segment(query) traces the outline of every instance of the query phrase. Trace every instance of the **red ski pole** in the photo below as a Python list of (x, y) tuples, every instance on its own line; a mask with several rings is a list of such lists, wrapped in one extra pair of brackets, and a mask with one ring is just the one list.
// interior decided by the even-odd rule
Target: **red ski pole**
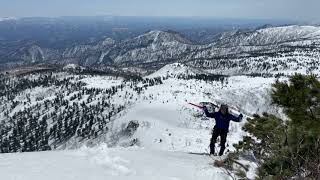
[(187, 103), (191, 105), (202, 109), (204, 107), (202, 106), (191, 103)]

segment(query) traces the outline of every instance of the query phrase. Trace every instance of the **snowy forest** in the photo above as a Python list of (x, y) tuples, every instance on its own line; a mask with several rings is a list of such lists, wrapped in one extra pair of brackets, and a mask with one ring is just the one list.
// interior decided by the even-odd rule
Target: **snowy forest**
[[(135, 94), (140, 94), (143, 89), (162, 83), (161, 78), (156, 78), (140, 80), (126, 80), (117, 86), (113, 86), (107, 89), (91, 88), (85, 87), (85, 83), (80, 81), (85, 76), (70, 75), (66, 78), (60, 73), (47, 72), (34, 74), (13, 78), (2, 75), (0, 77), (0, 86), (4, 88), (0, 91), (1, 107), (1, 112), (0, 116), (2, 120), (0, 128), (0, 149), (1, 153), (16, 152), (41, 151), (54, 149), (60, 144), (72, 138), (76, 138), (80, 141), (84, 139), (94, 139), (99, 135), (108, 131), (108, 124), (112, 119), (112, 117), (122, 111), (127, 104), (115, 104), (110, 99), (119, 91), (124, 91), (124, 87), (129, 87), (133, 91), (129, 92), (125, 91), (124, 99), (132, 100)], [(31, 89), (45, 89), (51, 87), (55, 88), (50, 91), (52, 98), (48, 99), (49, 94), (44, 94), (35, 98), (31, 97), (32, 95)]]

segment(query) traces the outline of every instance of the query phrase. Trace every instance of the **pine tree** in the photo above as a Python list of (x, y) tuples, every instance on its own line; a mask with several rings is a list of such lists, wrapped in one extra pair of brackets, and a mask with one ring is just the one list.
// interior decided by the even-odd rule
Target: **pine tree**
[(315, 76), (305, 76), (297, 74), (290, 78), (289, 82), (281, 82), (277, 81), (273, 86), (272, 99), (274, 104), (283, 108), (286, 114), (289, 119), (285, 121), (272, 115), (267, 114), (263, 114), (263, 116), (255, 115), (253, 119), (248, 119), (248, 122), (244, 125), (243, 129), (251, 135), (244, 137), (243, 141), (241, 141), (235, 146), (239, 154), (251, 150), (258, 161), (259, 167), (257, 173), (259, 179), (288, 179), (292, 178), (301, 179), (320, 179), (320, 100), (320, 83)]
[(290, 79), (289, 83), (283, 82), (277, 82), (273, 85), (274, 89), (272, 95), (273, 102), (278, 105), (284, 108), (287, 115), (290, 119), (288, 123), (288, 140), (289, 154), (292, 160), (292, 166), (294, 173), (299, 175), (306, 174), (311, 177), (314, 177), (320, 179), (320, 168), (318, 168), (320, 164), (320, 156), (319, 158), (320, 150), (320, 83), (314, 75), (304, 76), (300, 74), (296, 74)]

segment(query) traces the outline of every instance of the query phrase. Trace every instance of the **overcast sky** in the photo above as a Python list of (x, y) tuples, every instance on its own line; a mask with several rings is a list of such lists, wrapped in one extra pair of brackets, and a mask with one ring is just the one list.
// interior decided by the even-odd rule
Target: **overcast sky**
[(84, 16), (107, 15), (130, 16), (197, 16), (235, 18), (266, 19), (283, 19), (309, 21), (320, 21), (320, 0), (0, 0), (0, 17), (58, 16)]

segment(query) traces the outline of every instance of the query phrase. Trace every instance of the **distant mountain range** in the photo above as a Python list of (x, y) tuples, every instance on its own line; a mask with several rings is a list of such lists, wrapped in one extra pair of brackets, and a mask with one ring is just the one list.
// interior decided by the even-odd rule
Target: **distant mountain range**
[(0, 21), (14, 21), (18, 19), (14, 17), (0, 17)]
[[(110, 66), (119, 68), (132, 67), (136, 67), (144, 69), (152, 68), (156, 69), (170, 63), (178, 62), (182, 62), (192, 66), (212, 70), (219, 71), (223, 73), (234, 73), (246, 71), (252, 73), (261, 72), (280, 72), (284, 70), (296, 70), (300, 69), (314, 71), (319, 67), (320, 45), (320, 27), (314, 26), (303, 26), (291, 25), (293, 26), (271, 27), (247, 31), (240, 31), (228, 32), (219, 34), (213, 42), (208, 44), (200, 44), (189, 39), (177, 32), (173, 31), (163, 31), (157, 30), (148, 32), (133, 38), (129, 38), (122, 41), (118, 41), (111, 38), (106, 38), (95, 43), (81, 44), (65, 48), (45, 48), (35, 44), (22, 47), (9, 52), (3, 50), (1, 53), (2, 64), (12, 65), (17, 64), (35, 64), (39, 63), (64, 65), (70, 63), (93, 67)], [(290, 66), (290, 62), (295, 65)]]

